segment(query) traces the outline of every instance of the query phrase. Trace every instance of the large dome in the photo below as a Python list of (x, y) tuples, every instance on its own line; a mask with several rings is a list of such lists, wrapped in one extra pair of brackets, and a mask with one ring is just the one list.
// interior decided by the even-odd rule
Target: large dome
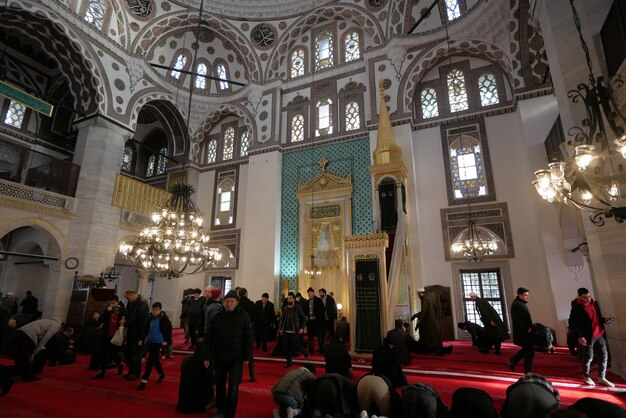
[[(302, 14), (322, 5), (333, 2), (333, 0), (233, 0), (204, 0), (204, 10), (210, 12), (233, 18), (259, 20), (276, 18)], [(201, 0), (192, 0), (198, 8)]]

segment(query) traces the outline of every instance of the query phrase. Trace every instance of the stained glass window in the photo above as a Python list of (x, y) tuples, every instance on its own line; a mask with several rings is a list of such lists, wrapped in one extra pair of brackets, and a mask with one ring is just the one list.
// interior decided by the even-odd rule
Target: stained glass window
[(330, 99), (325, 99), (318, 102), (316, 106), (317, 112), (317, 128), (315, 134), (316, 137), (333, 133), (332, 118), (332, 108), (331, 110), (332, 102)]
[(499, 270), (483, 271), (460, 270), (460, 274), (462, 297), (464, 302), (465, 320), (482, 325), (482, 321), (473, 301), (469, 296), (470, 292), (475, 292), (478, 296), (487, 300), (506, 323), (504, 315), (505, 313), (503, 309), (504, 302), (501, 291), (501, 283)]
[(480, 145), (477, 140), (471, 137), (464, 136), (462, 139), (456, 139), (452, 144), (450, 148), (450, 155), (452, 176), (452, 180), (455, 198), (460, 199), (483, 196), (487, 195), (487, 184), (483, 158)]
[(207, 163), (212, 163), (216, 162), (217, 156), (217, 140), (214, 139), (208, 142), (207, 151)]
[(15, 102), (11, 101), (4, 120), (4, 123), (19, 129), (22, 126), (25, 115), (26, 110), (26, 106), (20, 103)]
[(304, 75), (305, 70), (304, 66), (304, 62), (305, 54), (303, 49), (297, 49), (292, 52), (291, 59), (291, 77), (293, 78), (298, 77)]
[(487, 73), (480, 76), (478, 80), (481, 102), (481, 106), (488, 106), (498, 104), (499, 100), (497, 87), (495, 75), (491, 73)]
[(356, 102), (351, 102), (346, 105), (346, 131), (356, 130), (360, 128), (360, 119), (359, 104)]
[(298, 142), (304, 140), (304, 119), (303, 115), (296, 115), (292, 117), (291, 126), (291, 142)]
[(146, 173), (146, 177), (152, 177), (154, 174), (155, 170), (156, 158), (154, 154), (153, 154), (149, 156), (147, 166)]
[(84, 20), (91, 24), (98, 29), (101, 30), (103, 26), (106, 8), (104, 0), (89, 0), (86, 10)]
[(224, 136), (224, 140), (223, 155), (222, 160), (228, 160), (233, 158), (234, 148), (235, 133), (235, 129), (231, 127), (226, 129)]
[(240, 156), (247, 156), (248, 154), (248, 150), (250, 146), (251, 135), (250, 131), (246, 131), (242, 134), (240, 142)]
[(345, 61), (347, 62), (359, 59), (360, 57), (359, 36), (358, 32), (355, 31), (348, 34), (345, 39)]
[(220, 90), (227, 90), (229, 87), (229, 83), (226, 81), (222, 81), (228, 79), (228, 74), (225, 65), (221, 63), (220, 62), (217, 66), (217, 72), (218, 78), (223, 79), (217, 82)]
[(206, 78), (201, 76), (206, 76), (207, 74), (207, 68), (206, 64), (202, 63), (197, 66), (196, 71), (198, 75), (195, 79), (195, 88), (204, 90), (206, 87)]
[(459, 0), (445, 0), (445, 7), (447, 15), (447, 19), (450, 21), (454, 20), (460, 17), (461, 15), (461, 11), (459, 3)]
[(315, 44), (316, 68), (317, 70), (327, 68), (333, 65), (333, 52), (334, 48), (332, 34), (328, 31), (324, 31), (317, 36)]
[(125, 146), (121, 165), (121, 170), (125, 172), (131, 172), (134, 154), (133, 148), (129, 146)]
[(421, 99), (422, 117), (425, 119), (439, 116), (437, 99), (437, 95), (435, 89), (431, 88), (424, 88), (421, 93)]
[(447, 76), (448, 93), (450, 105), (450, 112), (456, 112), (463, 111), (468, 109), (468, 99), (464, 73), (458, 69), (452, 69)]
[(174, 69), (171, 71), (170, 75), (176, 79), (180, 79), (180, 78), (182, 74), (180, 71), (175, 71), (178, 70), (182, 70), (185, 66), (187, 61), (187, 57), (184, 53), (180, 53), (178, 57), (177, 56), (176, 61), (174, 65)]
[(160, 153), (158, 159), (157, 171), (157, 175), (166, 173), (167, 160), (168, 150), (166, 147), (164, 147), (160, 149)]

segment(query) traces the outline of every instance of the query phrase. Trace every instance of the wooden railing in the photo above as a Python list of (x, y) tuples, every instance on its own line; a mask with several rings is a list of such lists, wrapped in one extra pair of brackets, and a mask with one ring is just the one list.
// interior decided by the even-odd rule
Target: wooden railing
[(113, 206), (146, 215), (151, 215), (157, 209), (159, 205), (163, 203), (170, 198), (171, 194), (165, 191), (143, 183), (125, 176), (117, 173), (112, 201)]

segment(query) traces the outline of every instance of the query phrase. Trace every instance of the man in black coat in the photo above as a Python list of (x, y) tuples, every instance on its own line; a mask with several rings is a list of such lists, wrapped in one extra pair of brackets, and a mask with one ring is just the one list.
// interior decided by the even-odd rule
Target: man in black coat
[(120, 322), (125, 315), (125, 309), (119, 305), (119, 299), (117, 295), (112, 295), (108, 300), (107, 307), (98, 318), (98, 322), (102, 327), (99, 342), (98, 358), (99, 362), (99, 373), (91, 379), (99, 379), (104, 378), (106, 369), (111, 360), (114, 360), (117, 366), (118, 375), (122, 375), (123, 369), (119, 353), (121, 348), (111, 343), (112, 338), (120, 327)]
[(181, 369), (179, 386), (178, 401), (176, 408), (176, 412), (187, 413), (197, 413), (206, 412), (214, 398), (213, 388), (214, 384), (213, 371), (204, 367), (203, 364), (204, 341), (201, 339), (197, 341), (196, 348), (193, 354), (184, 358), (181, 365)]
[(267, 343), (272, 333), (272, 329), (276, 326), (276, 317), (274, 305), (269, 299), (269, 293), (263, 293), (261, 300), (258, 300), (254, 305), (253, 315), (254, 333), (256, 340), (256, 349), (262, 349), (263, 352), (267, 352)]
[(521, 347), (519, 351), (511, 357), (508, 363), (510, 370), (514, 371), (516, 365), (523, 357), (524, 361), (524, 373), (528, 373), (532, 372), (532, 365), (535, 351), (534, 348), (534, 334), (533, 323), (527, 305), (529, 298), (529, 290), (525, 288), (521, 287), (517, 289), (517, 297), (513, 302), (511, 308), (511, 314), (513, 326), (513, 340), (514, 344)]
[(325, 307), (325, 311), (326, 329), (328, 332), (328, 336), (331, 340), (334, 336), (335, 326), (335, 321), (338, 317), (338, 311), (336, 303), (334, 299), (331, 295), (327, 294), (326, 289), (322, 288), (319, 291), (319, 296), (323, 303)]
[(407, 334), (403, 326), (404, 323), (402, 319), (395, 319), (395, 328), (387, 333), (386, 337), (389, 342), (393, 345), (393, 350), (397, 357), (400, 364), (403, 365), (409, 365), (411, 362), (411, 357), (407, 339)]
[(353, 372), (350, 355), (346, 346), (342, 339), (337, 336), (335, 336), (330, 343), (324, 346), (323, 351), (324, 359), (326, 364), (325, 369), (326, 373), (337, 373), (349, 379), (353, 377)]
[(201, 296), (202, 292), (199, 288), (193, 290), (192, 296), (188, 301), (188, 306), (187, 313), (189, 328), (189, 334), (191, 342), (191, 349), (195, 344), (195, 342), (199, 334), (202, 334), (202, 328), (204, 324), (204, 312), (206, 300), (204, 296)]
[(120, 321), (120, 325), (125, 325), (127, 332), (125, 351), (126, 362), (129, 368), (129, 372), (125, 377), (128, 381), (138, 380), (141, 373), (141, 362), (143, 349), (142, 344), (146, 334), (146, 324), (148, 320), (149, 312), (149, 306), (146, 300), (134, 290), (127, 290), (124, 295), (127, 302), (125, 317)]
[(313, 288), (309, 286), (307, 293), (309, 298), (306, 305), (304, 313), (306, 314), (307, 318), (308, 347), (310, 354), (314, 354), (314, 338), (318, 337), (319, 350), (321, 351), (324, 345), (324, 341), (326, 330), (326, 309), (321, 298), (317, 297)]
[[(225, 295), (223, 309), (214, 315), (208, 328), (207, 343), (204, 366), (208, 368), (213, 367), (215, 371), (216, 387), (216, 403), (218, 410), (218, 417), (233, 418), (236, 414), (238, 399), (238, 387), (241, 382), (242, 375), (243, 361), (247, 360), (251, 355), (252, 346), (251, 323), (249, 316), (239, 305), (239, 297), (237, 291), (231, 290)], [(228, 380), (228, 393), (225, 389)]]
[(393, 346), (387, 338), (383, 338), (383, 344), (374, 350), (372, 358), (372, 374), (385, 376), (390, 380), (394, 388), (398, 388), (407, 384), (407, 381), (397, 357), (393, 350)]
[(590, 386), (596, 385), (590, 376), (590, 369), (594, 354), (594, 349), (598, 349), (599, 353), (598, 362), (598, 382), (609, 387), (614, 387), (614, 384), (606, 379), (605, 375), (607, 367), (608, 357), (608, 352), (606, 342), (604, 338), (606, 319), (602, 316), (599, 304), (592, 298), (588, 289), (584, 288), (578, 288), (578, 298), (571, 301), (571, 310), (569, 320), (569, 330), (578, 338), (579, 348), (583, 354), (583, 365), (584, 383)]
[(471, 292), (469, 296), (475, 302), (475, 306), (483, 323), (486, 336), (489, 340), (489, 343), (487, 347), (479, 347), (479, 351), (483, 353), (488, 353), (492, 345), (495, 349), (495, 354), (500, 354), (501, 342), (509, 338), (508, 329), (499, 314), (487, 300), (478, 296), (475, 292)]
[(278, 334), (281, 338), (283, 345), (283, 350), (287, 361), (285, 368), (291, 367), (293, 354), (296, 350), (303, 353), (308, 358), (308, 351), (301, 346), (298, 336), (303, 334), (305, 323), (306, 325), (306, 316), (295, 302), (294, 294), (290, 292), (287, 297), (287, 301), (284, 308), (283, 308), (278, 330)]

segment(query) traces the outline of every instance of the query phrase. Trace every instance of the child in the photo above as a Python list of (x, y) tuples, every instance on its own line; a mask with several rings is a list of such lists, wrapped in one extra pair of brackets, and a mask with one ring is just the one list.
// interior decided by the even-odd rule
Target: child
[(170, 320), (162, 310), (162, 304), (156, 301), (152, 306), (151, 315), (147, 325), (147, 336), (143, 342), (147, 346), (148, 356), (144, 373), (141, 378), (141, 382), (137, 389), (139, 391), (144, 390), (153, 367), (160, 373), (157, 383), (161, 383), (165, 377), (163, 369), (160, 362), (160, 355), (161, 347), (165, 347), (172, 344), (172, 325)]

